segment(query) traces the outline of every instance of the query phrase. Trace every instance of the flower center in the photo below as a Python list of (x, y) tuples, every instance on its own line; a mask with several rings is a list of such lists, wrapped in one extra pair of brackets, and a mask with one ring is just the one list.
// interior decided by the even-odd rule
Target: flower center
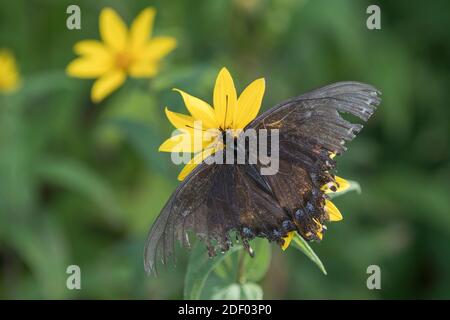
[(127, 70), (130, 66), (132, 62), (133, 58), (132, 57), (129, 53), (125, 52), (121, 52), (117, 54), (116, 59), (116, 66), (120, 69)]

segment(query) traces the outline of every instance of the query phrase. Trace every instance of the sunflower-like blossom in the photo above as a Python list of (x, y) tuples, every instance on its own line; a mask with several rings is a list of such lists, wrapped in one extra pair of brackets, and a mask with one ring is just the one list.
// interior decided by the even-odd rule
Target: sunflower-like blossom
[(158, 151), (167, 152), (178, 152), (195, 154), (181, 171), (177, 179), (181, 181), (204, 159), (223, 148), (222, 132), (229, 131), (236, 136), (244, 129), (246, 125), (254, 119), (259, 112), (265, 89), (265, 80), (261, 78), (254, 81), (247, 86), (238, 97), (232, 77), (226, 68), (222, 68), (216, 79), (213, 95), (213, 107), (204, 101), (178, 89), (174, 89), (182, 96), (186, 107), (190, 114), (188, 115), (173, 112), (166, 108), (166, 115), (174, 127), (178, 129), (176, 134), (161, 144)]

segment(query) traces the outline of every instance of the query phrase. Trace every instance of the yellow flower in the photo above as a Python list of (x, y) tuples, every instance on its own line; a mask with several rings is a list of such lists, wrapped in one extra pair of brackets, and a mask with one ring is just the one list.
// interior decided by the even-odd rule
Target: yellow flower
[(5, 49), (0, 49), (0, 92), (10, 93), (14, 91), (19, 87), (20, 83), (20, 78), (15, 58), (11, 52)]
[[(191, 115), (186, 115), (170, 111), (166, 107), (166, 114), (170, 122), (177, 128), (179, 133), (171, 137), (161, 144), (159, 151), (166, 152), (188, 152), (196, 154), (186, 165), (179, 174), (178, 179), (183, 180), (202, 160), (223, 148), (221, 136), (224, 130), (228, 130), (232, 131), (234, 135), (238, 135), (245, 126), (255, 118), (259, 111), (265, 90), (265, 80), (262, 78), (256, 80), (246, 87), (238, 98), (233, 80), (229, 72), (226, 68), (222, 68), (217, 77), (213, 94), (213, 102), (214, 108), (204, 101), (198, 98), (192, 96), (178, 89), (173, 89), (180, 93), (188, 110)], [(196, 141), (200, 135), (201, 141)]]
[(151, 37), (156, 10), (152, 8), (146, 8), (135, 18), (129, 30), (118, 14), (112, 8), (106, 8), (101, 11), (99, 22), (99, 28), (102, 41), (92, 40), (79, 41), (74, 47), (74, 51), (81, 56), (70, 63), (65, 71), (72, 77), (97, 79), (92, 87), (91, 96), (92, 100), (98, 103), (122, 85), (128, 76), (139, 78), (151, 78), (157, 74), (161, 59), (174, 49), (177, 41), (171, 37)]

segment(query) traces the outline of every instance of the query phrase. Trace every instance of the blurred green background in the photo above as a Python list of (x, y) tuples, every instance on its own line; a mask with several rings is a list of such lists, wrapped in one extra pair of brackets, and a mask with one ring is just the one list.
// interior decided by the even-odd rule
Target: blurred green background
[[(144, 240), (153, 221), (177, 184), (176, 175), (181, 168), (170, 163), (170, 154), (157, 153), (157, 147), (173, 131), (164, 114), (165, 105), (183, 113), (185, 109), (179, 95), (170, 90), (175, 86), (211, 102), (214, 78), (221, 66), (228, 66), (240, 91), (255, 78), (266, 77), (267, 87), (263, 104), (265, 109), (285, 99), (326, 84), (341, 80), (359, 80), (375, 85), (383, 92), (383, 102), (374, 116), (338, 162), (338, 175), (361, 182), (363, 194), (350, 193), (334, 201), (344, 214), (344, 221), (330, 225), (323, 242), (311, 244), (327, 267), (328, 275), (324, 276), (303, 254), (293, 249), (283, 252), (274, 245), (271, 266), (262, 283), (265, 298), (288, 299), (331, 298), (335, 299), (428, 298), (450, 298), (450, 167), (449, 163), (450, 1), (314, 1), (274, 0), (132, 1), (0, 0), (0, 47), (10, 48), (15, 53), (22, 76), (22, 88), (13, 95), (0, 95), (0, 298), (107, 298), (172, 299), (181, 298), (189, 251), (178, 250), (178, 266), (162, 269), (158, 278), (145, 276), (142, 259)], [(179, 47), (164, 60), (160, 74), (152, 80), (128, 80), (125, 85), (99, 105), (90, 103), (89, 93), (93, 81), (68, 78), (64, 72), (66, 65), (75, 58), (72, 48), (77, 41), (90, 38), (98, 39), (98, 14), (103, 7), (112, 6), (128, 23), (148, 5), (157, 7), (155, 34), (175, 36)], [(82, 290), (66, 290), (66, 267), (71, 264), (80, 265), (82, 274)], [(382, 273), (382, 289), (369, 291), (366, 286), (366, 267), (373, 264), (379, 265)], [(82, 14), (82, 30), (66, 29), (66, 7), (78, 3)], [(366, 29), (366, 7), (377, 3), (381, 8), (382, 30)]]

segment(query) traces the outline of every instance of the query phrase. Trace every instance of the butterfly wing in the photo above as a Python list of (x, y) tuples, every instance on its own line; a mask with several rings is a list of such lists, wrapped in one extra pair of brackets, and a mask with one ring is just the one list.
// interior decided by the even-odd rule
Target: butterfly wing
[(339, 113), (347, 113), (356, 116), (366, 122), (373, 113), (380, 102), (379, 91), (371, 85), (357, 82), (339, 82), (315, 90), (284, 102), (266, 111), (249, 123), (245, 129), (251, 128), (258, 129), (279, 129), (283, 136), (294, 143), (298, 142), (299, 138), (303, 139), (296, 149), (304, 149), (306, 144), (314, 144), (333, 152), (338, 153), (346, 150), (344, 143), (353, 139), (363, 126), (359, 124), (353, 124), (341, 117)]
[[(205, 197), (210, 187), (210, 176), (217, 169), (216, 166), (201, 164), (194, 169), (179, 185), (161, 211), (151, 228), (147, 238), (144, 253), (144, 263), (146, 272), (156, 272), (155, 263), (157, 256), (161, 257), (163, 263), (166, 263), (168, 257), (173, 254), (175, 236), (180, 233), (179, 229), (184, 227), (182, 222), (188, 216), (200, 208), (205, 201)], [(189, 239), (186, 238), (179, 239), (185, 244)]]
[(262, 114), (251, 122), (246, 129), (279, 129), (279, 169), (276, 174), (264, 176), (270, 186), (274, 196), (282, 207), (290, 213), (298, 231), (307, 239), (319, 239), (318, 234), (322, 229), (322, 223), (330, 219), (324, 208), (327, 197), (320, 188), (325, 184), (335, 180), (331, 172), (335, 167), (335, 162), (330, 155), (339, 154), (346, 150), (345, 142), (353, 139), (363, 126), (349, 122), (342, 117), (340, 113), (346, 113), (357, 117), (364, 121), (368, 120), (380, 102), (379, 91), (372, 86), (356, 82), (339, 82), (313, 91), (282, 103)]
[(147, 272), (156, 272), (156, 259), (161, 256), (163, 265), (173, 253), (175, 239), (178, 238), (183, 243), (189, 245), (188, 231), (191, 231), (206, 243), (210, 256), (215, 255), (217, 251), (226, 252), (232, 243), (229, 237), (231, 231), (237, 231), (237, 235), (241, 238), (246, 249), (251, 253), (251, 249), (248, 245), (248, 241), (258, 235), (263, 235), (272, 240), (278, 239), (279, 235), (271, 233), (284, 221), (288, 219), (287, 215), (277, 202), (248, 175), (249, 170), (246, 165), (222, 165), (202, 163), (180, 184), (164, 207), (150, 230), (145, 248), (144, 257), (145, 268)]

